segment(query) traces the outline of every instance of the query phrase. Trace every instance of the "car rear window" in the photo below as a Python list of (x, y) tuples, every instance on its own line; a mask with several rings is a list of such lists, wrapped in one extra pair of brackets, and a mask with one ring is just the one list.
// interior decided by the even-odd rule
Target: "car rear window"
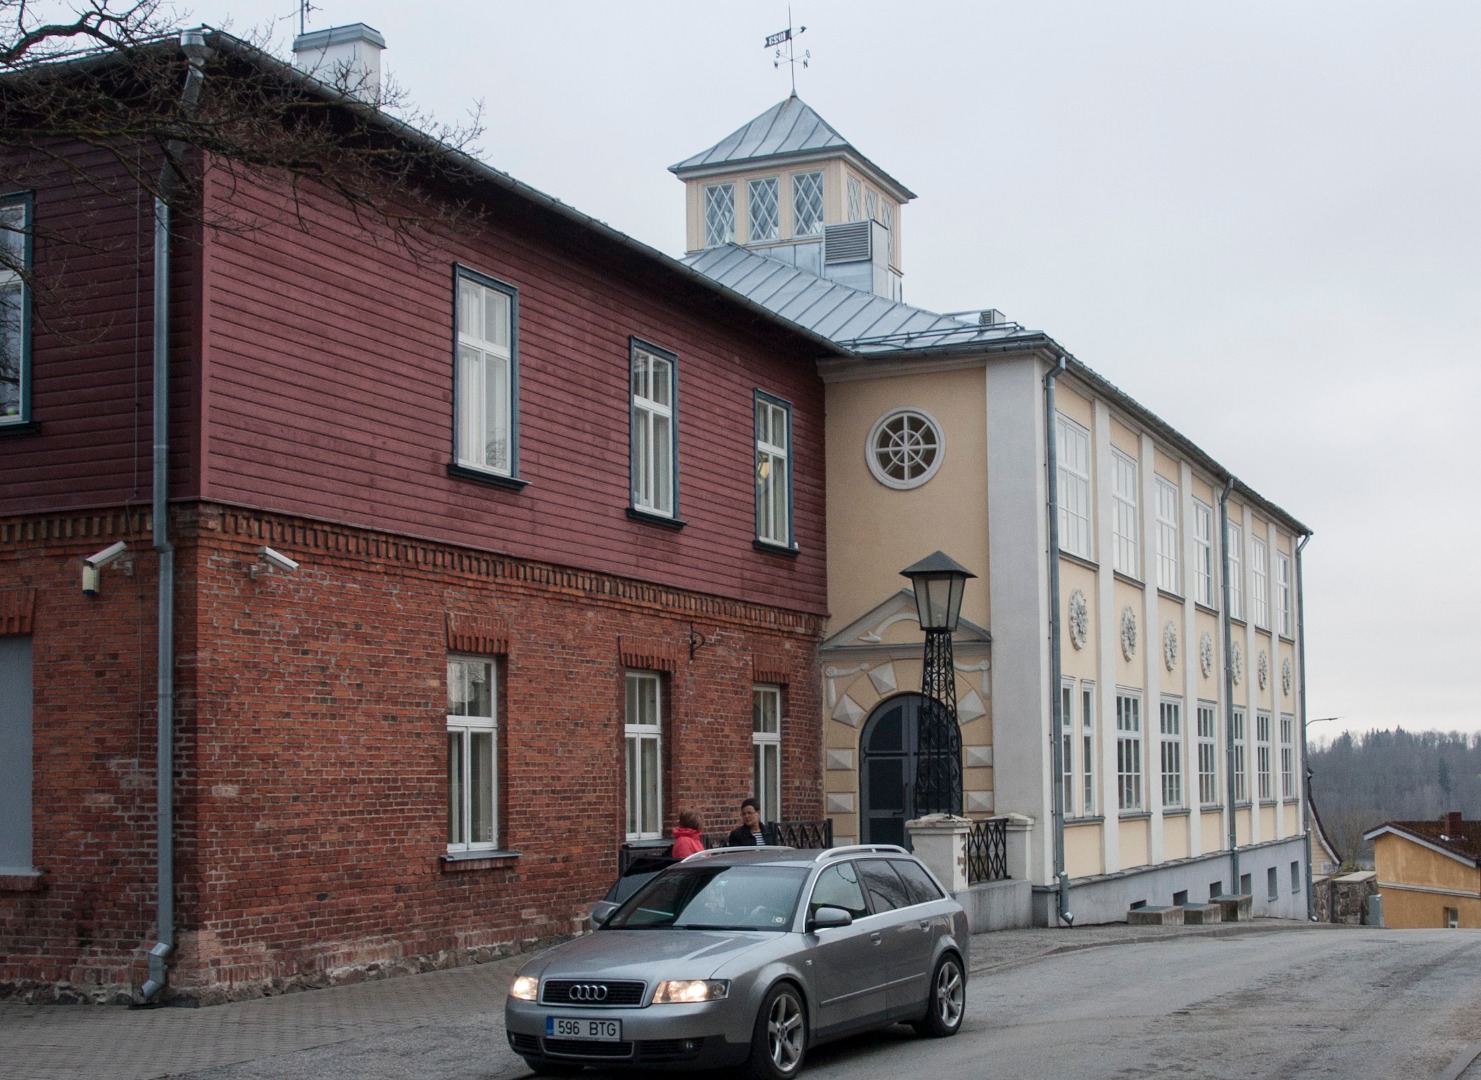
[(871, 905), (876, 913), (909, 906), (912, 902), (904, 882), (887, 861), (880, 859), (866, 859), (859, 862), (860, 874), (866, 889)]
[(911, 903), (924, 903), (942, 899), (943, 893), (928, 872), (916, 862), (905, 859), (891, 859), (889, 864), (898, 872), (905, 883), (911, 898)]
[(688, 929), (784, 931), (789, 929), (807, 872), (805, 868), (761, 865), (717, 866), (703, 864), (696, 866), (677, 866), (656, 876), (631, 897), (611, 917), (602, 929)]

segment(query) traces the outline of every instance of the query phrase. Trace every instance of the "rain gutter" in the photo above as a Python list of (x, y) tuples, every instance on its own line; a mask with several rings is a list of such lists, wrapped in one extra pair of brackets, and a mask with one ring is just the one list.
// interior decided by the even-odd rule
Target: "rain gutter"
[[(157, 892), (156, 941), (149, 951), (149, 977), (140, 991), (145, 1002), (154, 1002), (167, 986), (169, 957), (174, 953), (173, 783), (174, 556), (168, 521), (169, 423), (169, 325), (170, 199), (178, 183), (174, 163), (184, 146), (178, 139), (168, 143), (154, 199), (152, 408), (153, 430), (152, 529), (159, 565), (157, 620), (157, 724), (156, 797)], [(208, 52), (201, 30), (182, 31), (178, 41), (190, 64), (180, 101), (181, 112), (190, 113), (198, 103), (204, 79), (203, 65)]]
[(1306, 883), (1307, 921), (1316, 921), (1314, 894), (1311, 879), (1311, 799), (1309, 789), (1309, 773), (1307, 739), (1306, 664), (1305, 655), (1303, 551), (1313, 534), (1305, 533), (1295, 548), (1297, 663), (1299, 681), (1298, 704), (1300, 719), (1300, 761), (1302, 824), (1305, 855), (1304, 879)]

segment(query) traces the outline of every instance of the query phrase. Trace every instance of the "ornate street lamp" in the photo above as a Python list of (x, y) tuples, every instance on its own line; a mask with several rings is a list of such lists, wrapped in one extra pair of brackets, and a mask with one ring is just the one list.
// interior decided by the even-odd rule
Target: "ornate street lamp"
[(916, 816), (943, 813), (961, 816), (963, 803), (960, 730), (958, 726), (952, 636), (957, 626), (965, 581), (975, 576), (939, 550), (901, 572), (914, 586), (919, 623), (926, 636), (917, 745), (917, 764), (914, 797)]

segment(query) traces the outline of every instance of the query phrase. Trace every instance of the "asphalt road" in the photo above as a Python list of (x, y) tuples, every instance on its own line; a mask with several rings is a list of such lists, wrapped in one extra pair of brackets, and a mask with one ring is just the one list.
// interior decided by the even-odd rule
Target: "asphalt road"
[[(804, 1075), (819, 1080), (896, 1080), (906, 1077), (1036, 1080), (1131, 1080), (1150, 1078), (1305, 1080), (1324, 1077), (1441, 1080), (1481, 1078), (1481, 1062), (1464, 1067), (1481, 1045), (1481, 930), (1396, 931), (1353, 929), (1330, 933), (1291, 931), (1225, 937), (1185, 936), (1076, 951), (997, 966), (973, 978), (964, 1028), (953, 1040), (920, 1040), (903, 1026), (810, 1052)], [(386, 1078), (509, 1080), (530, 1075), (504, 1042), (499, 1001), (489, 1001), (488, 1007), (344, 1042), (225, 1067), (175, 1074), (185, 1080), (375, 1080)], [(589, 1080), (632, 1075), (588, 1070)]]

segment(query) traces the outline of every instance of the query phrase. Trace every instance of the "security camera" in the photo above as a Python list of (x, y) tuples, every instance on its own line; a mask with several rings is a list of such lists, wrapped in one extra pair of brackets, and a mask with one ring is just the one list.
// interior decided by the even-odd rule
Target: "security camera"
[(270, 547), (263, 546), (260, 550), (260, 555), (271, 565), (281, 570), (289, 572), (296, 571), (300, 563), (296, 561)]
[(99, 568), (109, 565), (121, 557), (127, 551), (127, 543), (120, 541), (88, 557), (84, 560), (87, 565), (94, 568)]

